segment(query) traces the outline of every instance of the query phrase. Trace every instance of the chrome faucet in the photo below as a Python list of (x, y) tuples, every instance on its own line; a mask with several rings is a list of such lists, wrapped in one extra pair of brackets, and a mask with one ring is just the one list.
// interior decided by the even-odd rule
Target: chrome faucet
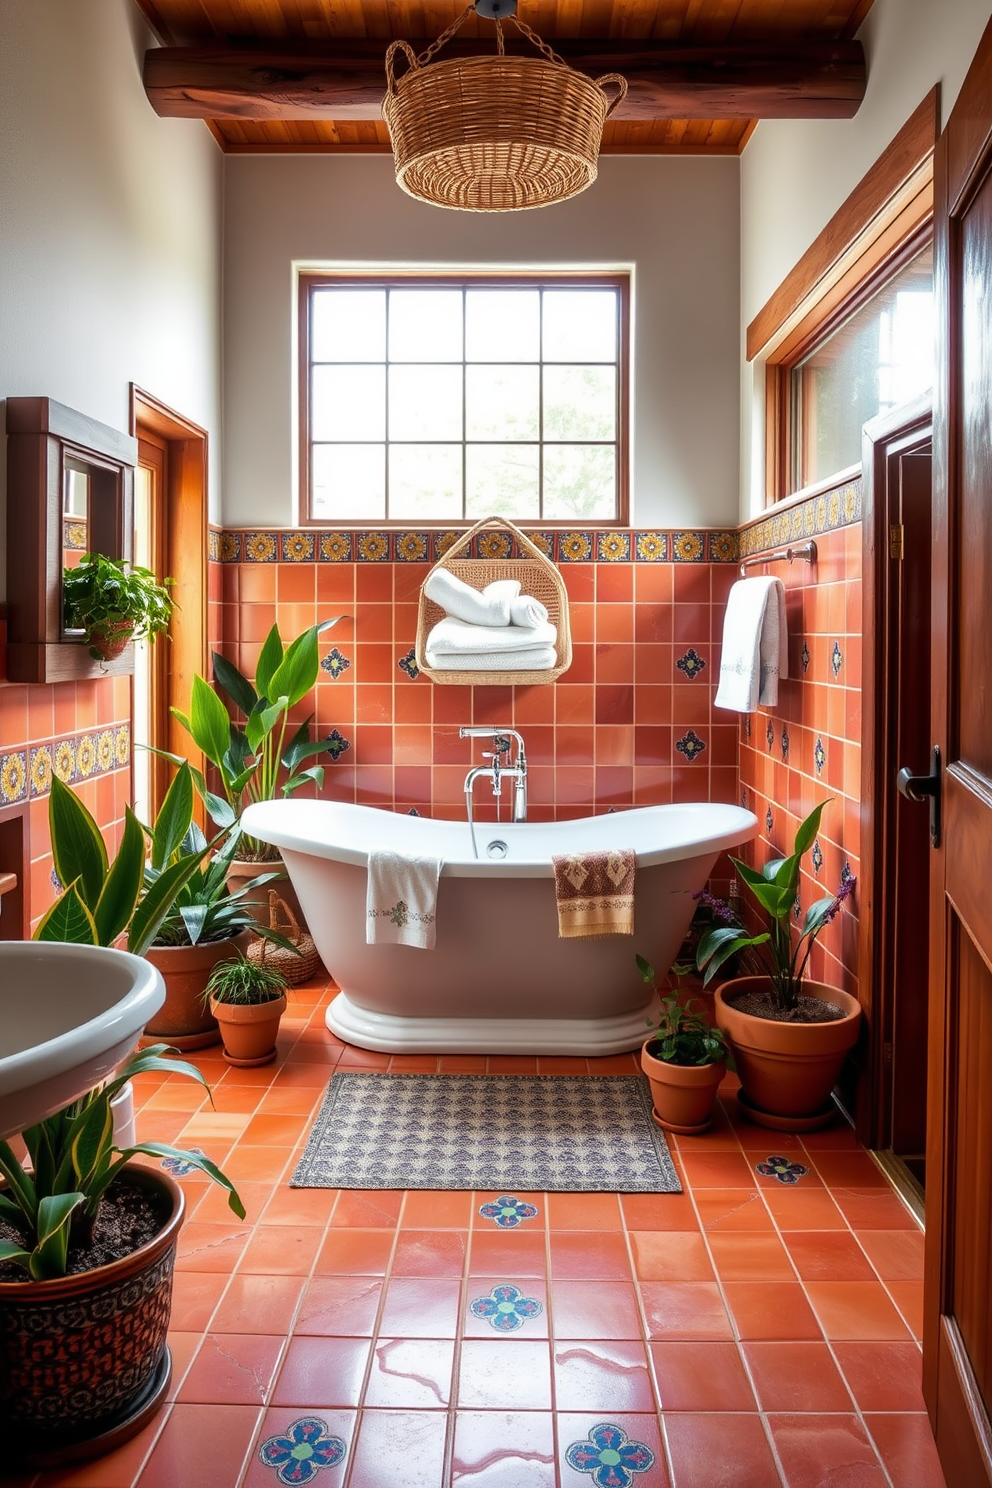
[[(467, 816), (475, 856), (478, 857), (473, 819), (473, 791), (476, 780), (482, 775), (491, 779), (493, 796), (501, 799), (503, 778), (507, 777), (514, 780), (512, 819), (514, 823), (525, 822), (527, 818), (527, 766), (524, 741), (520, 733), (512, 729), (487, 726), (465, 726), (458, 731), (461, 738), (491, 738), (493, 747), (491, 752), (484, 752), (483, 757), (492, 764), (472, 767), (466, 775), (464, 786)], [(510, 751), (515, 741), (516, 749), (511, 764)], [(503, 755), (507, 755), (507, 764), (503, 764)]]

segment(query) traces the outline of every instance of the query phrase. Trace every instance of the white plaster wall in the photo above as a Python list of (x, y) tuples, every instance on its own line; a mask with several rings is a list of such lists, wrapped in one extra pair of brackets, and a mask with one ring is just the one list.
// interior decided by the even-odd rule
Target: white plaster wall
[[(841, 121), (765, 121), (759, 124), (746, 147), (741, 162), (741, 295), (742, 339), (746, 327), (933, 86), (940, 82), (943, 120), (947, 118), (992, 11), (990, 0), (875, 0), (860, 33), (868, 60), (867, 96), (854, 119)], [(763, 504), (763, 370), (742, 360), (742, 517), (755, 513)]]
[[(13, 395), (47, 395), (117, 428), (128, 429), (130, 381), (210, 431), (212, 447), (212, 488), (219, 496), (221, 191), (223, 157), (204, 124), (158, 119), (140, 84), (143, 53), (153, 40), (131, 0), (3, 0), (0, 4), (0, 400)], [(4, 460), (0, 458), (0, 535), (3, 529)]]
[(594, 187), (568, 203), (521, 214), (466, 215), (414, 202), (395, 185), (390, 157), (231, 157), (225, 168), (225, 372), (224, 521), (231, 525), (290, 526), (296, 522), (295, 449), (295, 264), (419, 266), (588, 265), (634, 269), (632, 453), (632, 520), (640, 525), (680, 526), (734, 524), (738, 505), (739, 169), (737, 158), (604, 158)]

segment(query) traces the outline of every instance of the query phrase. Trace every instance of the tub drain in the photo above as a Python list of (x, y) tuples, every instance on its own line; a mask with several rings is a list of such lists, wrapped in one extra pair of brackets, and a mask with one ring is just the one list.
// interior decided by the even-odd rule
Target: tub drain
[(508, 848), (506, 842), (502, 840), (494, 839), (488, 845), (486, 851), (488, 858), (497, 860), (506, 858), (508, 854)]

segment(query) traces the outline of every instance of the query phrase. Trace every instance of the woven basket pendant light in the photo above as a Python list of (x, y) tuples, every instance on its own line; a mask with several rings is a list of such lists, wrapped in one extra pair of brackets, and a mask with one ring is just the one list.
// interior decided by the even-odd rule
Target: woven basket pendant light
[[(477, 0), (419, 56), (406, 41), (393, 41), (386, 53), (387, 90), (382, 108), (392, 144), (398, 184), (411, 196), (436, 205), (467, 211), (515, 211), (560, 202), (583, 191), (596, 179), (603, 122), (627, 94), (626, 79), (611, 73), (594, 80), (570, 67), (514, 14), (516, 0)], [(432, 62), (433, 57), (474, 11), (496, 21), (497, 54)], [(540, 56), (507, 56), (504, 50), (503, 15), (541, 52)], [(394, 68), (401, 52), (408, 68), (398, 79)], [(604, 89), (615, 88), (612, 99)]]

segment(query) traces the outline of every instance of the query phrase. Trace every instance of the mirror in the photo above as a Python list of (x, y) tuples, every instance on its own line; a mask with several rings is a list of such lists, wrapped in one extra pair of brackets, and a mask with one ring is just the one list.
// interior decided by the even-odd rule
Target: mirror
[[(62, 562), (64, 570), (76, 567), (85, 553), (89, 552), (89, 472), (85, 464), (68, 455), (65, 461), (63, 485), (62, 529)], [(70, 636), (81, 635), (82, 631), (66, 626), (63, 622), (63, 634)]]

